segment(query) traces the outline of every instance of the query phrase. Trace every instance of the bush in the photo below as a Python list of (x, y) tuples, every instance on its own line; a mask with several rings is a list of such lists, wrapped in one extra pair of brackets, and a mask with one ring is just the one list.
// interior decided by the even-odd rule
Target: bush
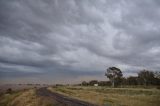
[(160, 90), (160, 86), (155, 87)]
[(9, 87), (6, 91), (6, 93), (11, 94), (12, 93), (12, 89), (10, 88)]

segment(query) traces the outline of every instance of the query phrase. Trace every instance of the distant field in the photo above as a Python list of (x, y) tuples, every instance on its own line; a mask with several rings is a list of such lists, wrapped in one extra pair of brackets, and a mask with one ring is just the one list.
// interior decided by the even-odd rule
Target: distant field
[(4, 85), (0, 85), (0, 93), (6, 92), (7, 89), (10, 88), (14, 91), (16, 91), (26, 89), (34, 88), (37, 87), (35, 88), (44, 87), (44, 85), (37, 85), (31, 84), (33, 85), (21, 84), (22, 85), (16, 84), (6, 84)]
[(72, 86), (63, 86), (59, 87), (53, 87), (47, 88), (50, 90), (56, 92), (58, 92), (65, 95), (82, 100), (86, 101), (103, 106), (159, 106), (160, 102), (160, 90), (156, 89), (152, 89), (134, 88), (116, 88), (98, 87), (90, 87)]

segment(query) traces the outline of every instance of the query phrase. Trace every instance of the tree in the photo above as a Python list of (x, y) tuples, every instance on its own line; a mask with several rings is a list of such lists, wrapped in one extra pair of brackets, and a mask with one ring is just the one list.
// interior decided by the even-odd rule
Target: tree
[(133, 76), (129, 76), (131, 77), (128, 77), (126, 81), (127, 81), (127, 85), (138, 85), (138, 81), (137, 80), (138, 78)]
[(160, 71), (158, 71), (154, 73), (155, 77), (156, 78), (160, 79)]
[(98, 84), (98, 81), (96, 80), (91, 80), (89, 83), (89, 85), (93, 86), (94, 84)]
[(143, 70), (139, 72), (138, 75), (139, 81), (146, 86), (149, 84), (152, 84), (154, 81), (154, 73), (151, 71), (145, 70)]
[(83, 81), (82, 84), (82, 86), (88, 86), (88, 83), (85, 81)]
[(99, 81), (98, 84), (100, 86), (110, 86), (111, 84), (111, 82), (109, 81)]
[(112, 84), (112, 87), (116, 86), (115, 85), (115, 81), (121, 79), (123, 75), (120, 69), (115, 67), (109, 67), (106, 71), (105, 76), (107, 76), (110, 80)]
[(155, 78), (154, 83), (154, 85), (160, 85), (160, 70), (158, 73), (158, 71), (154, 73)]
[(127, 83), (127, 78), (123, 77), (120, 79), (122, 80), (121, 84), (124, 85), (128, 84)]
[(6, 93), (11, 94), (12, 93), (12, 89), (10, 88), (9, 87), (6, 91)]

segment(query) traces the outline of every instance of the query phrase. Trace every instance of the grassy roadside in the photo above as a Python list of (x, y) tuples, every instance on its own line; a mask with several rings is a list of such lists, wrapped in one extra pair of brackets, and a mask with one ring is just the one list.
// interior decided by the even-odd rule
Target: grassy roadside
[(159, 106), (160, 102), (160, 90), (154, 89), (133, 88), (115, 88), (97, 87), (86, 87), (74, 86), (66, 87), (62, 86), (64, 87), (59, 87), (49, 88), (49, 90), (56, 92), (58, 92), (65, 95), (82, 100), (86, 101), (103, 106), (105, 105), (112, 106), (148, 106)]
[(35, 89), (31, 89), (26, 91), (21, 91), (10, 94), (5, 94), (0, 97), (0, 106), (57, 106), (58, 103), (56, 101), (52, 100), (50, 100), (50, 98), (41, 97), (36, 95), (36, 93)]
[(9, 106), (9, 103), (15, 99), (13, 98), (15, 98), (22, 94), (22, 92), (18, 91), (20, 92), (14, 92), (11, 94), (2, 94), (0, 97), (0, 106)]

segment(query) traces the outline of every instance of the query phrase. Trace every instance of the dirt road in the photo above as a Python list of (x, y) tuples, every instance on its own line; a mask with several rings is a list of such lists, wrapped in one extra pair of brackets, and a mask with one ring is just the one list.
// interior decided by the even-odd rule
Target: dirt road
[(87, 102), (86, 102), (71, 98), (68, 97), (61, 94), (55, 93), (56, 92), (52, 92), (48, 90), (46, 89), (48, 88), (41, 88), (37, 90), (37, 94), (41, 96), (48, 97), (52, 99), (56, 100), (56, 101), (61, 103), (65, 105), (63, 106), (98, 106)]

